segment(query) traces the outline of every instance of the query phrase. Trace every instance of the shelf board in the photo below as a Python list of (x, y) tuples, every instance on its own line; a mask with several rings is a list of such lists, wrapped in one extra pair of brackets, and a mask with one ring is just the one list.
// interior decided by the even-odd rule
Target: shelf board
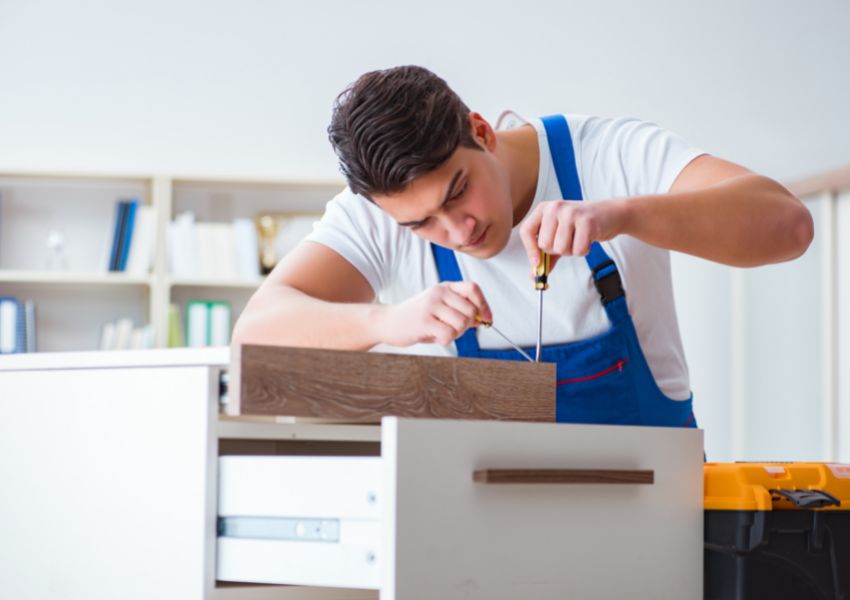
[(22, 283), (44, 285), (66, 285), (64, 284), (103, 286), (151, 286), (152, 278), (148, 276), (132, 276), (122, 273), (92, 273), (70, 272), (38, 271), (12, 270), (0, 270), (0, 282), (9, 283)]
[(220, 288), (243, 289), (257, 289), (262, 283), (264, 278), (250, 279), (228, 278), (172, 278), (167, 281), (168, 285), (172, 287), (203, 287)]

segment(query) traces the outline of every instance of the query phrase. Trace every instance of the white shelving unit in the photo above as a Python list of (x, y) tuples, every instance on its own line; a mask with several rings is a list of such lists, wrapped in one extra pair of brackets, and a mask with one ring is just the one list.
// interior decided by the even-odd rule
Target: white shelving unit
[[(327, 201), (345, 187), (342, 181), (249, 180), (179, 177), (164, 175), (119, 175), (0, 172), (0, 294), (36, 302), (38, 351), (73, 351), (98, 349), (102, 325), (127, 316), (138, 326), (151, 323), (155, 330), (157, 347), (166, 346), (169, 303), (178, 304), (185, 325), (185, 304), (192, 299), (225, 300), (231, 304), (234, 321), (263, 279), (172, 277), (169, 271), (167, 242), (169, 223), (181, 212), (192, 211), (198, 222), (230, 222), (236, 218), (253, 218), (258, 214), (321, 214)], [(105, 271), (106, 258), (111, 240), (116, 201), (130, 198), (155, 208), (157, 217), (155, 252), (151, 273), (142, 277)], [(65, 240), (67, 265), (51, 264), (46, 240), (51, 232), (58, 232)]]

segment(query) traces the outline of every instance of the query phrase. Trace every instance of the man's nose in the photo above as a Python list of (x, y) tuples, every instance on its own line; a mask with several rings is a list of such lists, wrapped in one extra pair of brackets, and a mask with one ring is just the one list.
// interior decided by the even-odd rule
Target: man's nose
[(470, 238), (475, 228), (475, 220), (472, 216), (466, 215), (454, 215), (448, 214), (446, 217), (446, 228), (449, 235), (449, 240), (456, 248), (464, 245), (471, 241)]

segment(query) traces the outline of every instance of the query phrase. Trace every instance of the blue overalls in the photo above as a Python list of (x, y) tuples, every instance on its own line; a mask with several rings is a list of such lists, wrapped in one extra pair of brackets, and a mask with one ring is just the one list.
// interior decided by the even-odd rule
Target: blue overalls
[[(697, 427), (692, 411), (692, 397), (684, 401), (670, 400), (658, 387), (645, 359), (628, 308), (618, 269), (599, 243), (593, 242), (586, 260), (602, 303), (611, 323), (610, 330), (589, 339), (542, 348), (541, 361), (556, 363), (557, 381), (556, 416), (558, 422), (686, 427)], [(566, 119), (560, 115), (543, 118), (551, 153), (563, 199), (582, 200), (582, 193), (576, 169), (572, 143)], [(516, 350), (483, 350), (479, 348), (475, 328), (471, 328), (455, 341), (459, 357), (524, 360)], [(440, 281), (461, 281), (462, 277), (453, 251), (431, 243)]]

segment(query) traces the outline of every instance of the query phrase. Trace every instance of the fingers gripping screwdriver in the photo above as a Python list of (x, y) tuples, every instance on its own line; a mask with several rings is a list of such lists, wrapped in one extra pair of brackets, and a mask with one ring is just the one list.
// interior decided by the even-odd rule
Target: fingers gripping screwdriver
[(548, 289), (548, 277), (550, 270), (550, 256), (547, 252), (540, 251), (540, 256), (538, 264), (534, 270), (534, 285), (536, 290), (538, 290), (539, 301), (538, 318), (538, 324), (535, 363), (540, 361), (542, 343), (543, 298), (543, 294), (544, 290)]

